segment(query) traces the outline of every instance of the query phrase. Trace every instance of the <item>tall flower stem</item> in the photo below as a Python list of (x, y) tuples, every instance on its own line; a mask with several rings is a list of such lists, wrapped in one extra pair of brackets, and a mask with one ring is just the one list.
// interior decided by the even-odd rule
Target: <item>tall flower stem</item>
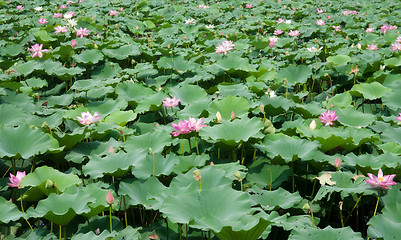
[(110, 218), (110, 232), (112, 232), (112, 205), (110, 204), (109, 208), (110, 208), (109, 212)]
[[(22, 198), (22, 194), (20, 189), (20, 197), (21, 209), (24, 214), (25, 212), (23, 206)], [(28, 220), (24, 218), (27, 223), (32, 231), (33, 231), (33, 229), (31, 225)]]
[(377, 202), (375, 208), (375, 210), (373, 216), (377, 215), (376, 214), (379, 202), (381, 190), (381, 188), (379, 188), (378, 197)]
[(183, 141), (183, 137), (181, 137), (181, 146), (182, 152), (182, 156), (184, 156), (184, 152)]
[(195, 146), (196, 144), (197, 155), (199, 155), (199, 151), (198, 144), (197, 137), (195, 134)]

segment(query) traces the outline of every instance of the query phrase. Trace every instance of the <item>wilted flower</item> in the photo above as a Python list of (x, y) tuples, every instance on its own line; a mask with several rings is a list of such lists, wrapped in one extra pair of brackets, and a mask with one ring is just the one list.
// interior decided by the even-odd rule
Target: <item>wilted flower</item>
[(313, 53), (320, 52), (318, 51), (322, 50), (323, 47), (321, 47), (318, 49), (315, 47), (310, 47), (312, 48), (307, 48), (308, 51)]
[(316, 24), (320, 26), (325, 25), (325, 21), (321, 19), (317, 19), (319, 20), (316, 20)]
[(86, 125), (88, 125), (97, 122), (101, 119), (102, 116), (97, 114), (99, 113), (98, 112), (94, 112), (96, 113), (92, 116), (92, 114), (88, 111), (86, 112), (81, 112), (81, 117), (76, 116), (78, 117), (77, 118), (81, 124)]
[(58, 18), (63, 17), (63, 14), (61, 13), (54, 13), (53, 16), (54, 18)]
[(332, 28), (336, 31), (341, 31), (341, 26), (332, 26)]
[(56, 30), (55, 33), (64, 33), (68, 31), (66, 26), (58, 26), (54, 28)]
[(79, 30), (78, 29), (74, 29), (76, 30), (76, 36), (82, 38), (84, 36), (88, 36), (88, 33), (91, 31), (86, 29), (88, 28), (81, 29), (83, 28), (81, 26)]
[(43, 55), (42, 52), (48, 52), (48, 49), (42, 49), (43, 45), (43, 44), (36, 44), (31, 46), (31, 49), (27, 49), (32, 53), (32, 58), (35, 58), (37, 56), (40, 58), (42, 58)]
[(25, 171), (23, 172), (17, 171), (17, 173), (15, 177), (14, 175), (10, 173), (10, 177), (9, 179), (11, 183), (9, 183), (7, 184), (11, 187), (18, 187), (19, 189), (21, 188), (20, 185), (21, 179), (26, 175)]
[(391, 47), (391, 51), (398, 51), (396, 50), (401, 51), (401, 44), (398, 42), (391, 44), (392, 48)]
[(226, 54), (229, 51), (234, 49), (235, 43), (234, 45), (232, 41), (224, 41), (218, 45), (215, 49), (215, 53), (221, 54), (222, 53)]
[(173, 98), (166, 97), (163, 101), (162, 99), (162, 102), (164, 107), (173, 107), (177, 106), (180, 101), (180, 99), (176, 99), (175, 95)]
[(384, 175), (383, 177), (383, 173), (381, 169), (379, 169), (378, 174), (378, 176), (376, 176), (370, 173), (368, 173), (369, 179), (365, 181), (372, 186), (370, 187), (380, 187), (384, 189), (388, 189), (388, 186), (394, 185), (397, 183), (393, 181), (393, 179), (396, 175), (397, 174), (388, 175)]
[(337, 158), (334, 163), (334, 165), (336, 168), (340, 168), (341, 164), (341, 160), (338, 158)]
[(251, 4), (246, 4), (246, 8), (253, 8), (253, 5)]
[(273, 34), (274, 35), (279, 35), (283, 33), (283, 31), (279, 29), (278, 29), (274, 31)]
[(38, 23), (41, 24), (45, 24), (49, 22), (44, 18), (39, 18)]
[(378, 46), (373, 43), (370, 45), (368, 43), (367, 48), (368, 49), (372, 51), (378, 50)]
[(216, 116), (216, 121), (217, 123), (221, 123), (222, 122), (222, 118), (220, 113), (221, 112), (217, 111)]
[(323, 115), (318, 118), (321, 119), (321, 122), (326, 124), (325, 125), (325, 126), (329, 125), (333, 125), (333, 122), (337, 120), (338, 118), (338, 117), (335, 113), (335, 111), (332, 111), (328, 110), (327, 113), (323, 112), (320, 114)]
[(71, 43), (71, 47), (75, 48), (77, 45), (76, 41), (74, 40), (72, 40)]
[(312, 130), (316, 129), (316, 121), (314, 120), (312, 120), (309, 126), (310, 129)]
[(301, 33), (297, 30), (292, 31), (294, 30), (292, 30), (287, 34), (293, 37), (301, 35), (299, 34)]
[(117, 16), (118, 15), (118, 11), (114, 10), (110, 10), (109, 13), (110, 16)]
[(106, 202), (110, 205), (112, 205), (114, 202), (114, 198), (110, 191), (108, 190), (106, 197)]
[(191, 19), (187, 19), (183, 22), (188, 25), (195, 24), (195, 20), (192, 18)]
[(274, 36), (273, 37), (269, 37), (270, 43), (269, 42), (269, 47), (273, 47), (275, 44), (276, 43), (278, 42), (278, 37)]

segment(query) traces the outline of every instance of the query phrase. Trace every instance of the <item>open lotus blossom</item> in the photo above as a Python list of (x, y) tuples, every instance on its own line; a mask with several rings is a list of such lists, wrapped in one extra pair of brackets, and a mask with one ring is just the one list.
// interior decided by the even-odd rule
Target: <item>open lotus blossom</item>
[(53, 28), (56, 30), (55, 33), (64, 33), (68, 31), (66, 26), (57, 26)]
[(388, 175), (384, 175), (383, 177), (383, 173), (381, 169), (378, 170), (378, 175), (376, 176), (370, 173), (368, 173), (369, 179), (365, 181), (372, 186), (370, 187), (379, 187), (384, 189), (388, 189), (388, 186), (394, 185), (397, 183), (393, 181), (393, 179), (396, 175), (397, 174)]
[(48, 49), (42, 49), (43, 45), (44, 44), (34, 44), (36, 45), (32, 45), (30, 49), (28, 49), (32, 54), (32, 58), (35, 58), (37, 56), (40, 58), (42, 58), (43, 54), (43, 52), (48, 52)]
[(315, 47), (310, 47), (312, 48), (307, 48), (308, 51), (314, 53), (321, 51), (323, 47), (321, 47), (318, 49)]
[(279, 29), (275, 30), (274, 29), (273, 35), (279, 35), (283, 34), (283, 31)]
[(38, 21), (39, 24), (44, 24), (48, 23), (47, 19), (43, 18), (40, 18)]
[(376, 29), (372, 28), (368, 28), (364, 31), (367, 33), (371, 33)]
[(337, 120), (338, 118), (338, 117), (335, 112), (336, 111), (332, 111), (328, 110), (327, 113), (323, 112), (320, 114), (323, 115), (318, 118), (321, 119), (321, 122), (326, 124), (325, 125), (325, 126), (329, 125), (333, 125), (333, 122)]
[(401, 36), (398, 36), (395, 41), (396, 42), (401, 43)]
[(397, 120), (401, 121), (401, 114), (400, 112), (398, 117), (396, 117)]
[(84, 36), (88, 36), (88, 33), (91, 31), (86, 29), (88, 28), (81, 29), (83, 28), (81, 26), (79, 30), (78, 29), (74, 29), (76, 30), (76, 36), (82, 38)]
[(253, 5), (251, 4), (246, 4), (246, 8), (253, 8)]
[(205, 28), (210, 29), (212, 29), (216, 27), (212, 24), (208, 24), (210, 25), (206, 25)]
[(378, 50), (378, 46), (373, 43), (370, 45), (368, 43), (367, 48), (368, 49), (372, 51)]
[(182, 134), (187, 134), (191, 132), (190, 128), (188, 126), (189, 122), (185, 120), (183, 121), (179, 121), (179, 123), (178, 124), (172, 123), (171, 122), (171, 126), (177, 131), (174, 131), (170, 134), (173, 135), (175, 137), (176, 137)]
[(114, 10), (110, 10), (109, 15), (112, 16), (117, 16), (118, 15), (118, 11)]
[(76, 26), (77, 25), (77, 21), (73, 19), (68, 19), (70, 20), (67, 20), (69, 28), (70, 26), (71, 28)]
[(71, 47), (75, 48), (77, 45), (76, 41), (74, 40), (72, 40), (71, 43)]
[(10, 177), (9, 179), (11, 183), (9, 183), (7, 184), (11, 187), (18, 187), (19, 189), (21, 188), (20, 185), (21, 179), (26, 175), (25, 171), (23, 172), (17, 171), (17, 173), (14, 177), (14, 175), (10, 173)]
[(162, 102), (164, 107), (169, 107), (169, 108), (177, 106), (180, 101), (180, 99), (176, 99), (175, 95), (173, 98), (166, 97), (163, 101), (162, 99)]
[(226, 54), (229, 51), (234, 49), (235, 43), (234, 45), (232, 41), (225, 41), (221, 43), (215, 48), (215, 53), (221, 54), (222, 53)]
[(54, 13), (53, 16), (53, 18), (59, 18), (63, 17), (63, 14), (61, 13)]
[(323, 10), (318, 8), (316, 9), (318, 14), (324, 13), (323, 12)]
[(293, 22), (290, 20), (286, 20), (285, 23), (287, 24), (291, 24)]
[(98, 116), (98, 112), (94, 112), (96, 113), (92, 116), (92, 114), (88, 111), (86, 112), (81, 112), (81, 117), (76, 116), (78, 117), (77, 118), (81, 124), (85, 125), (89, 125), (93, 123), (98, 122), (101, 118), (103, 116), (99, 115)]
[(279, 24), (283, 22), (285, 22), (285, 20), (281, 18), (280, 17), (277, 21), (276, 20), (277, 24)]
[(196, 23), (194, 19), (192, 17), (191, 19), (187, 19), (183, 22), (188, 25), (195, 24)]
[(24, 8), (24, 6), (20, 5), (19, 4), (16, 8), (19, 10), (25, 9)]
[(301, 35), (299, 34), (301, 33), (297, 30), (291, 30), (288, 34), (288, 35), (293, 37)]
[(320, 26), (325, 25), (325, 21), (321, 19), (317, 19), (319, 20), (316, 20), (316, 24)]
[(41, 7), (37, 7), (33, 9), (36, 11), (42, 11), (44, 9)]
[(67, 20), (72, 18), (74, 16), (71, 14), (68, 13), (64, 14), (64, 19), (66, 19)]
[(201, 118), (197, 120), (195, 118), (191, 118), (190, 116), (188, 123), (188, 128), (192, 131), (200, 132), (199, 131), (200, 129), (207, 126), (208, 125), (204, 125), (203, 118)]
[(387, 25), (383, 25), (379, 28), (381, 28), (381, 32), (384, 33), (385, 33), (389, 30), (389, 26)]
[(61, 4), (60, 9), (66, 9), (68, 7), (66, 5), (62, 5)]
[(397, 42), (390, 45), (392, 46), (391, 51), (398, 51), (396, 50), (401, 51), (401, 43)]
[(210, 7), (207, 5), (198, 5), (197, 8), (209, 9), (208, 8)]
[(269, 42), (269, 47), (273, 47), (275, 44), (276, 43), (278, 42), (278, 37), (274, 36), (273, 37), (269, 37), (270, 44)]
[(341, 26), (332, 26), (332, 28), (336, 31), (341, 31)]

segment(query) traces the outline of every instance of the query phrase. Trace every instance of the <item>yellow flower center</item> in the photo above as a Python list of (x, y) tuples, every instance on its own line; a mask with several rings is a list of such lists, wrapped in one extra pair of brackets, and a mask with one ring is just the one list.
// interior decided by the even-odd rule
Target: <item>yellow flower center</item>
[(382, 177), (378, 177), (380, 183), (381, 182), (385, 179)]

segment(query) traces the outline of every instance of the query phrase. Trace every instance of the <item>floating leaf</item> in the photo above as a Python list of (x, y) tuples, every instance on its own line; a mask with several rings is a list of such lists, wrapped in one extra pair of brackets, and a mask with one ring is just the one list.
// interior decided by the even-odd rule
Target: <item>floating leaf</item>
[(291, 234), (288, 239), (291, 240), (317, 239), (326, 239), (331, 240), (338, 239), (361, 240), (363, 240), (360, 233), (355, 233), (350, 227), (334, 229), (330, 226), (327, 227), (323, 229), (309, 227), (299, 228), (294, 228), (291, 232)]
[(348, 108), (350, 107), (342, 109), (336, 109), (336, 114), (340, 117), (336, 120), (338, 121), (343, 125), (347, 126), (356, 127), (366, 127), (370, 125), (376, 120), (376, 116), (372, 114), (363, 113), (354, 109), (355, 108)]
[(372, 100), (383, 97), (387, 94), (392, 91), (391, 88), (385, 87), (379, 83), (377, 82), (373, 82), (371, 83), (362, 83), (354, 85), (350, 91), (349, 92), (354, 95), (358, 96), (362, 96), (367, 99)]
[(115, 58), (118, 60), (122, 60), (126, 59), (131, 56), (139, 55), (140, 54), (140, 50), (138, 46), (136, 45), (128, 44), (130, 45), (125, 45), (115, 49), (104, 49), (101, 51), (105, 54), (103, 55), (110, 57)]
[(249, 109), (250, 105), (249, 105), (248, 101), (241, 97), (228, 96), (222, 99), (223, 100), (213, 101), (210, 105), (208, 111), (209, 111), (209, 115), (214, 116), (219, 111), (223, 120), (230, 120), (231, 118), (231, 113), (234, 112), (235, 116), (239, 118), (247, 117)]
[(90, 49), (92, 50), (86, 50), (82, 53), (78, 55), (74, 55), (73, 58), (79, 63), (81, 63), (87, 65), (97, 64), (99, 61), (103, 60), (103, 55), (99, 50), (95, 49)]
[(18, 210), (18, 209), (15, 204), (9, 201), (8, 201), (2, 197), (0, 197), (0, 208), (2, 209), (2, 213), (0, 216), (0, 223), (4, 223), (6, 224), (10, 222), (11, 221), (15, 221), (19, 219), (24, 216), (24, 214)]
[(131, 149), (140, 149), (146, 152), (148, 152), (150, 147), (154, 153), (161, 153), (166, 145), (171, 145), (172, 142), (171, 137), (169, 133), (165, 131), (152, 131), (154, 132), (150, 132), (137, 136), (132, 136), (128, 137), (124, 145), (124, 148), (128, 151)]
[(298, 192), (294, 193), (291, 193), (281, 188), (271, 191), (262, 190), (257, 187), (254, 187), (249, 191), (254, 194), (250, 194), (250, 198), (258, 204), (260, 204), (262, 208), (269, 211), (277, 209), (277, 207), (284, 209), (287, 209), (293, 207), (298, 204), (302, 201), (302, 197), (300, 196)]
[(351, 59), (349, 56), (345, 55), (337, 55), (335, 56), (331, 56), (327, 58), (327, 62), (331, 63), (335, 65), (344, 65), (348, 63)]

